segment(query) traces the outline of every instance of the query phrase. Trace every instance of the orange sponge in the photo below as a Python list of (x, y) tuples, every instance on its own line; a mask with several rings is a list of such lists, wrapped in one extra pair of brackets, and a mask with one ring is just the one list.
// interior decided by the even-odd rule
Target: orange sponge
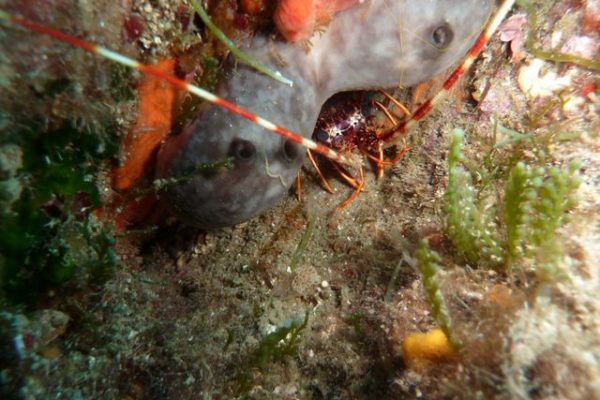
[(341, 11), (354, 5), (358, 0), (279, 0), (273, 17), (275, 24), (279, 31), (288, 41), (293, 42), (304, 40), (308, 40), (314, 32), (317, 25), (328, 21), (335, 12)]
[(411, 334), (405, 338), (402, 344), (402, 354), (405, 361), (414, 368), (424, 367), (430, 363), (436, 363), (454, 360), (457, 356), (456, 350), (452, 346), (444, 333), (441, 329), (435, 329), (428, 332)]
[[(156, 150), (163, 140), (170, 133), (173, 116), (173, 109), (177, 90), (171, 85), (157, 77), (146, 75), (138, 87), (139, 103), (139, 112), (137, 120), (134, 126), (129, 132), (122, 144), (121, 152), (127, 156), (124, 164), (113, 172), (113, 187), (120, 191), (128, 190), (143, 176)], [(157, 67), (172, 74), (175, 64), (175, 59), (167, 59), (157, 62)]]

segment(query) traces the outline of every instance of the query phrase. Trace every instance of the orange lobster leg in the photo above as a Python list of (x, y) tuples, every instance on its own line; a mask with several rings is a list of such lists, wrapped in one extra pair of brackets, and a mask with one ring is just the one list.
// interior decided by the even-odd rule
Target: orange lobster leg
[(310, 150), (307, 150), (307, 155), (311, 163), (317, 172), (325, 189), (330, 193), (333, 195), (334, 191), (329, 184), (327, 180), (322, 173), (315, 159)]
[(356, 190), (345, 200), (336, 208), (336, 212), (340, 211), (356, 199), (362, 190), (364, 185), (364, 171), (362, 165), (359, 169), (360, 174), (360, 178), (357, 184)]

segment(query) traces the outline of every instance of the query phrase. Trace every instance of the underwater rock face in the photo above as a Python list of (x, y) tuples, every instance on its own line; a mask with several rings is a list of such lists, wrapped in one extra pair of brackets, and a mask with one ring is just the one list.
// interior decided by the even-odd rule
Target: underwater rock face
[[(302, 45), (274, 42), (263, 36), (256, 36), (245, 51), (293, 80), (293, 87), (283, 85), (241, 64), (232, 70), (230, 79), (219, 87), (217, 94), (228, 100), (306, 137), (310, 136), (322, 105), (330, 96), (341, 91), (382, 88), (398, 85), (409, 86), (430, 78), (458, 60), (475, 40), (491, 10), (492, 2), (485, 0), (466, 0), (451, 3), (441, 0), (432, 0), (416, 2), (374, 0), (338, 13), (322, 36), (315, 36), (308, 52)], [(179, 178), (180, 182), (166, 191), (174, 212), (184, 221), (200, 228), (210, 228), (235, 224), (254, 217), (275, 204), (289, 188), (302, 163), (304, 150), (292, 142), (267, 132), (262, 128), (221, 108), (209, 106), (178, 136), (164, 146), (159, 155), (157, 178)], [(226, 165), (228, 160), (234, 165)]]

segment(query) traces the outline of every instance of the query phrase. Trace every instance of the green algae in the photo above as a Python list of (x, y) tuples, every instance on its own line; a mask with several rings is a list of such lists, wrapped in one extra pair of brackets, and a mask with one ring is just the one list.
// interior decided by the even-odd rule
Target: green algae
[(217, 27), (213, 22), (199, 2), (196, 0), (191, 0), (191, 5), (214, 36), (218, 38), (231, 52), (236, 58), (260, 72), (279, 82), (293, 87), (293, 81), (283, 76), (280, 72), (271, 70), (257, 60), (242, 51)]
[(484, 258), (494, 265), (503, 263), (503, 250), (499, 242), (498, 232), (494, 227), (494, 209), (488, 206), (485, 198), (473, 183), (472, 174), (462, 166), (465, 158), (461, 150), (461, 142), (464, 136), (464, 132), (460, 130), (454, 130), (452, 134), (452, 141), (448, 157), (448, 184), (444, 198), (444, 211), (446, 215), (448, 233), (457, 250), (467, 261), (475, 263)]
[(439, 264), (442, 258), (437, 253), (429, 248), (427, 240), (423, 239), (420, 243), (415, 255), (418, 262), (418, 268), (422, 275), (422, 279), (428, 302), (432, 312), (432, 316), (451, 344), (455, 349), (459, 349), (463, 346), (456, 338), (453, 331), (453, 326), (450, 314), (442, 293), (440, 287), (438, 275), (441, 268)]
[(596, 72), (600, 71), (600, 55), (598, 54), (592, 59), (588, 59), (572, 54), (568, 54), (555, 51), (549, 51), (538, 47), (534, 44), (539, 41), (534, 34), (538, 26), (538, 12), (530, 0), (522, 0), (518, 2), (525, 8), (532, 27), (527, 36), (525, 44), (527, 51), (539, 59), (560, 63), (570, 63)]
[[(64, 283), (77, 275), (87, 281), (94, 281), (116, 265), (116, 257), (112, 247), (114, 240), (110, 228), (104, 226), (91, 212), (100, 206), (101, 196), (96, 180), (102, 160), (112, 157), (115, 147), (108, 141), (111, 133), (97, 134), (85, 134), (69, 123), (46, 133), (39, 123), (31, 122), (20, 130), (2, 137), (3, 149), (18, 147), (22, 158), (18, 169), (4, 172), (0, 197), (8, 200), (0, 210), (1, 249), (0, 270), (3, 277), (1, 291), (11, 301), (30, 303), (37, 300), (38, 296), (51, 288)], [(10, 189), (11, 185), (19, 190)]]
[(255, 361), (257, 366), (262, 369), (266, 369), (270, 363), (280, 361), (287, 357), (293, 356), (297, 353), (300, 340), (301, 334), (308, 324), (308, 312), (303, 318), (299, 316), (286, 321), (274, 331), (264, 336), (261, 340), (254, 353)]
[[(458, 252), (469, 262), (479, 265), (508, 268), (516, 266), (522, 257), (534, 257), (540, 248), (548, 248), (554, 241), (557, 230), (569, 220), (568, 212), (577, 204), (575, 192), (581, 182), (577, 175), (581, 165), (575, 161), (571, 162), (567, 168), (549, 167), (545, 165), (545, 152), (538, 151), (539, 156), (527, 164), (523, 161), (518, 161), (514, 166), (504, 166), (508, 171), (508, 176), (500, 177), (503, 187), (503, 193), (495, 198), (486, 192), (485, 179), (475, 183), (471, 172), (467, 171), (462, 164), (467, 163), (460, 147), (465, 134), (460, 130), (454, 130), (448, 159), (449, 177), (445, 196), (444, 210), (446, 214), (448, 233)], [(519, 142), (524, 139), (531, 139), (530, 135), (516, 133), (511, 139), (501, 142), (502, 146), (512, 142)], [(483, 167), (477, 169), (480, 175), (485, 176), (492, 174)]]

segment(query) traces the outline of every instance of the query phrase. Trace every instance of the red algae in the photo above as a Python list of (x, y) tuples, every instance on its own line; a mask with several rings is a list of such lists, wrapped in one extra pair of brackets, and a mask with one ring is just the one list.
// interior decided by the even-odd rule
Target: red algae
[(134, 15), (128, 17), (124, 22), (124, 29), (127, 34), (127, 38), (130, 42), (134, 42), (136, 40), (142, 35), (144, 31), (144, 27), (142, 23), (140, 18)]

